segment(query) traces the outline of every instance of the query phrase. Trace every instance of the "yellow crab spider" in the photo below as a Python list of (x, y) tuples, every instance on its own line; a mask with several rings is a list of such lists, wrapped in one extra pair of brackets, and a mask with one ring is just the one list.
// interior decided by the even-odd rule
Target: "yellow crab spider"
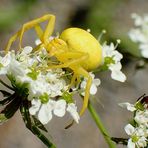
[[(80, 79), (80, 75), (87, 78), (87, 82), (86, 86), (84, 99), (80, 114), (81, 115), (83, 114), (87, 107), (89, 98), (91, 83), (92, 83), (92, 79), (89, 73), (89, 71), (90, 71), (98, 67), (102, 62), (102, 50), (100, 45), (98, 41), (88, 32), (82, 29), (78, 28), (69, 28), (63, 31), (59, 37), (52, 40), (49, 40), (49, 38), (52, 34), (54, 29), (55, 21), (55, 16), (53, 15), (48, 14), (41, 17), (31, 21), (24, 24), (20, 30), (10, 38), (7, 44), (5, 51), (8, 52), (10, 48), (12, 43), (18, 38), (19, 38), (19, 47), (21, 50), (21, 44), (24, 32), (32, 28), (34, 28), (38, 36), (41, 41), (41, 44), (35, 48), (38, 49), (44, 47), (50, 55), (56, 57), (57, 59), (61, 64), (57, 65), (49, 65), (49, 69), (52, 68), (70, 68), (74, 72), (71, 82), (70, 86), (74, 84), (76, 80), (76, 79)], [(45, 21), (49, 21), (48, 22), (44, 32), (42, 29), (39, 24)]]

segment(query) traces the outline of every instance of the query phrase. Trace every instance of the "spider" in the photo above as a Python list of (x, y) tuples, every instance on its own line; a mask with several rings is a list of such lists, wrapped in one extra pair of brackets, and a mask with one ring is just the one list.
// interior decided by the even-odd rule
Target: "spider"
[[(89, 71), (90, 71), (98, 67), (102, 62), (102, 50), (100, 45), (98, 41), (88, 32), (82, 29), (78, 28), (69, 28), (63, 31), (59, 37), (52, 39), (54, 40), (49, 40), (49, 38), (52, 34), (54, 29), (55, 21), (55, 16), (50, 14), (48, 14), (33, 20), (24, 24), (21, 29), (10, 38), (5, 49), (6, 53), (8, 52), (13, 42), (18, 38), (19, 38), (19, 47), (21, 50), (21, 45), (23, 37), (24, 32), (32, 28), (34, 28), (41, 42), (36, 48), (36, 50), (40, 50), (43, 46), (47, 51), (50, 56), (54, 56), (61, 63), (57, 65), (49, 65), (49, 69), (52, 68), (70, 68), (73, 72), (73, 74), (70, 85), (71, 86), (76, 83), (75, 82), (77, 78), (77, 81), (82, 76), (87, 78), (87, 82), (85, 92), (85, 94), (82, 107), (80, 111), (80, 115), (82, 115), (86, 109), (88, 104), (90, 87), (91, 87), (92, 79), (89, 73)], [(44, 32), (39, 23), (45, 22), (43, 21), (48, 21), (48, 23)]]

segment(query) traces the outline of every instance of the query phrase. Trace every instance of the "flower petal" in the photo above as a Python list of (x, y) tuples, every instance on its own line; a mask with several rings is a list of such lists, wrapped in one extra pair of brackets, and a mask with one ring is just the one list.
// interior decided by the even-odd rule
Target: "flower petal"
[(58, 100), (56, 103), (55, 107), (53, 111), (55, 115), (59, 117), (63, 117), (65, 115), (66, 109), (66, 101), (64, 100)]
[(92, 84), (90, 89), (90, 93), (91, 95), (95, 95), (97, 92), (97, 87), (93, 84)]
[(135, 129), (131, 124), (127, 124), (129, 125), (126, 125), (124, 129), (125, 129), (125, 131), (128, 135), (132, 135), (134, 133)]
[(79, 118), (80, 120), (79, 114), (78, 114), (76, 105), (73, 103), (69, 103), (71, 104), (68, 104), (67, 110), (73, 118), (77, 124), (78, 122), (79, 124)]
[(122, 82), (125, 82), (126, 81), (126, 77), (124, 73), (123, 73), (119, 70), (115, 71), (112, 71), (111, 75), (112, 79)]
[(128, 141), (128, 143), (127, 148), (135, 148), (135, 143), (133, 142), (132, 141), (131, 137)]
[(119, 103), (119, 107), (120, 106), (124, 108), (128, 108), (126, 109), (132, 112), (136, 110), (136, 109), (133, 104), (131, 104), (127, 102), (123, 103)]
[(32, 105), (29, 109), (29, 111), (31, 115), (35, 115), (39, 109), (41, 104), (40, 100), (36, 99), (33, 99), (31, 102)]
[(52, 118), (52, 111), (48, 106), (47, 104), (42, 104), (41, 108), (40, 109), (38, 114), (38, 118), (43, 125), (48, 123)]

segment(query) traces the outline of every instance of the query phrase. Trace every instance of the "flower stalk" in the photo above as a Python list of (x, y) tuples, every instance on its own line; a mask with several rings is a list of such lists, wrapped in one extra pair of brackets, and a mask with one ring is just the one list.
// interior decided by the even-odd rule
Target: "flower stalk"
[(90, 101), (88, 104), (88, 109), (91, 115), (93, 120), (94, 120), (96, 124), (103, 136), (105, 140), (109, 147), (110, 148), (116, 148), (116, 146), (112, 140), (111, 139), (111, 138), (108, 133), (101, 120), (98, 114), (92, 105)]
[(20, 111), (22, 115), (22, 116), (27, 128), (35, 135), (49, 148), (56, 148), (56, 146), (52, 143), (49, 141), (50, 140), (46, 138), (37, 127), (37, 126), (33, 124), (30, 117), (28, 105), (28, 101), (24, 100), (26, 101), (23, 101), (21, 108), (20, 106)]

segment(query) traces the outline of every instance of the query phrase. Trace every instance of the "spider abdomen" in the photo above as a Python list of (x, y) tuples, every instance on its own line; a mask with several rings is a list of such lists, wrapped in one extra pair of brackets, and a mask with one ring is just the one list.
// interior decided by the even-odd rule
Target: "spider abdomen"
[(61, 39), (65, 41), (67, 43), (69, 50), (74, 51), (82, 52), (87, 53), (88, 53), (89, 57), (88, 60), (85, 61), (81, 64), (84, 65), (85, 65), (84, 69), (91, 70), (97, 68), (102, 62), (102, 51), (101, 46), (97, 40), (88, 32), (82, 29), (78, 28), (68, 28), (61, 33), (60, 38)]

